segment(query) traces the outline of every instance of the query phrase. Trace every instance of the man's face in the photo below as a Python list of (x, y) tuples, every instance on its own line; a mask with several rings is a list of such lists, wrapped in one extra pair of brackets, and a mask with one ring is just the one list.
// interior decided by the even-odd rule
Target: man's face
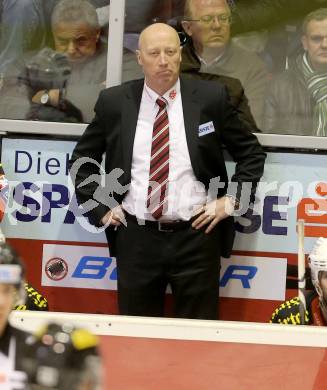
[(85, 22), (70, 23), (64, 22), (63, 23), (59, 23), (53, 27), (53, 32), (56, 51), (66, 54), (70, 62), (77, 62), (79, 63), (84, 61), (95, 54), (97, 47), (97, 41), (98, 41), (100, 32)]
[(141, 35), (139, 49), (137, 52), (138, 63), (142, 66), (146, 81), (148, 86), (161, 95), (170, 89), (176, 82), (178, 78), (181, 59), (181, 52), (178, 35), (172, 28), (161, 24), (154, 24), (147, 28)]
[(304, 49), (308, 54), (308, 56), (312, 65), (315, 70), (323, 69), (327, 69), (327, 19), (320, 21), (310, 21), (307, 26), (306, 33), (302, 38), (302, 41)]
[(230, 11), (228, 6), (224, 0), (193, 0), (191, 4), (191, 19), (195, 21), (183, 22), (183, 26), (187, 34), (191, 36), (195, 47), (198, 51), (206, 47), (213, 48), (217, 48), (218, 51), (223, 51), (230, 39)]
[(0, 286), (0, 335), (2, 334), (7, 324), (9, 315), (14, 305), (16, 298), (17, 291), (14, 285), (1, 283)]

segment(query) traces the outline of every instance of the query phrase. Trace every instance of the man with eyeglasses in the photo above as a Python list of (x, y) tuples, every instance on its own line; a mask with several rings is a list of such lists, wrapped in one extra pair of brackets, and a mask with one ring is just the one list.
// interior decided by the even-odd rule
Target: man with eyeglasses
[[(90, 104), (104, 86), (106, 75), (106, 49), (100, 39), (100, 27), (95, 7), (86, 0), (62, 0), (57, 3), (52, 13), (51, 25), (55, 48), (55, 52), (45, 49), (34, 58), (27, 71), (28, 75), (32, 74), (36, 62), (42, 68), (41, 63), (54, 63), (58, 71), (53, 78), (58, 80), (57, 85), (54, 80), (43, 88), (36, 89), (32, 95), (32, 106), (29, 119), (33, 119), (66, 121), (90, 121), (93, 115), (92, 104)], [(49, 112), (54, 112), (53, 118), (40, 117), (40, 111), (44, 113)], [(68, 112), (72, 113), (61, 118), (60, 113), (67, 114)], [(59, 82), (59, 76), (56, 75), (61, 72), (62, 82)], [(74, 105), (76, 114), (72, 114)], [(39, 79), (39, 86), (43, 85)]]
[(181, 71), (183, 72), (184, 67), (191, 64), (201, 73), (229, 76), (240, 80), (243, 86), (250, 105), (252, 113), (259, 127), (262, 122), (263, 101), (265, 89), (268, 79), (268, 72), (263, 62), (256, 54), (245, 50), (237, 46), (231, 42), (231, 21), (232, 23), (231, 11), (226, 0), (187, 0), (185, 4), (183, 27), (187, 35), (191, 38), (188, 43), (184, 46), (182, 54), (182, 64)]
[(51, 30), (54, 42), (54, 49), (50, 47), (45, 47), (39, 51), (31, 53), (26, 57), (24, 67), (3, 94), (0, 100), (0, 117), (11, 119), (22, 119), (63, 122), (90, 122), (93, 116), (93, 103), (101, 89), (105, 88), (107, 53), (106, 43), (101, 40), (100, 27), (98, 17), (95, 7), (87, 0), (59, 0), (53, 10), (51, 21)]
[(304, 50), (294, 58), (289, 59), (288, 69), (278, 75), (273, 79), (265, 101), (265, 113), (263, 131), (270, 132), (288, 134), (323, 136), (327, 136), (327, 94), (326, 90), (327, 80), (327, 8), (322, 8), (308, 14), (304, 20), (302, 28), (303, 32), (302, 39), (302, 45)]
[[(104, 88), (106, 77), (107, 50), (106, 43), (102, 38), (97, 11), (93, 4), (94, 0), (49, 0), (42, 3), (45, 7), (39, 10), (40, 15), (44, 16), (44, 25), (40, 29), (43, 35), (51, 31), (51, 40), (53, 44), (47, 41), (48, 47), (41, 46), (22, 54), (20, 61), (15, 57), (7, 59), (11, 62), (10, 68), (12, 74), (2, 80), (0, 75), (0, 89), (2, 85), (0, 101), (0, 117), (7, 119), (26, 119), (65, 122), (86, 122), (91, 121), (93, 114), (93, 104), (100, 90)], [(38, 25), (39, 21), (35, 20), (31, 26)], [(32, 1), (35, 5), (40, 3)], [(96, 4), (102, 3), (98, 0)]]

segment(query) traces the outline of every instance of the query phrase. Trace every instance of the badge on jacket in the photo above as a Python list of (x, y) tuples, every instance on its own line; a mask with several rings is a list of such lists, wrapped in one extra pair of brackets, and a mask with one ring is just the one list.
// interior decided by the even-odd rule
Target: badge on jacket
[(200, 137), (209, 134), (216, 131), (215, 130), (215, 129), (212, 121), (205, 123), (200, 125), (198, 131), (198, 136)]

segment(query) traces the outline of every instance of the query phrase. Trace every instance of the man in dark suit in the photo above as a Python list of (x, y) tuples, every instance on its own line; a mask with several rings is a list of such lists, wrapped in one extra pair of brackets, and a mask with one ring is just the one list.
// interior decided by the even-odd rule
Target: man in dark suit
[[(141, 33), (137, 55), (139, 64), (143, 67), (145, 78), (104, 90), (96, 103), (94, 120), (88, 127), (73, 152), (71, 174), (75, 183), (78, 201), (86, 208), (93, 204), (86, 214), (95, 226), (108, 225), (106, 230), (110, 249), (117, 256), (118, 298), (120, 314), (132, 315), (162, 316), (164, 312), (164, 298), (167, 285), (171, 286), (174, 302), (174, 316), (188, 318), (216, 319), (218, 306), (220, 256), (230, 256), (234, 237), (234, 224), (231, 215), (238, 204), (239, 191), (234, 197), (227, 193), (228, 179), (222, 149), (223, 143), (236, 162), (236, 169), (232, 179), (238, 188), (245, 182), (257, 183), (263, 172), (265, 155), (256, 138), (242, 122), (230, 102), (225, 87), (215, 82), (179, 78), (181, 55), (178, 35), (174, 29), (164, 24), (158, 23), (148, 27)], [(106, 172), (104, 192), (91, 180), (99, 174), (99, 167), (104, 151)]]

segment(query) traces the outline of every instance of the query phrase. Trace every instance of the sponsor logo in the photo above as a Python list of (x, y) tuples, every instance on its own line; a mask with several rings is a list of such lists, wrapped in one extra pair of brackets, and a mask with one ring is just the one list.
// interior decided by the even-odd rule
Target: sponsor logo
[[(42, 275), (42, 285), (47, 286), (112, 290), (117, 290), (117, 271), (115, 258), (110, 257), (108, 248), (100, 247), (44, 244), (43, 249), (43, 257), (44, 271)], [(226, 297), (253, 299), (285, 300), (285, 286), (287, 262), (286, 258), (235, 255), (230, 259), (222, 259), (220, 281), (216, 280), (220, 287), (220, 295)], [(67, 270), (65, 276), (63, 270)]]
[(47, 261), (46, 265), (45, 266), (45, 272), (49, 279), (53, 280), (54, 281), (59, 281), (65, 278), (68, 272), (68, 265), (66, 261), (61, 258), (57, 257), (54, 257)]
[(117, 290), (117, 278), (116, 263), (114, 258), (110, 257), (108, 247), (102, 247), (65, 245), (43, 244), (42, 275), (42, 285), (47, 286), (94, 289), (111, 290)]
[(175, 89), (173, 89), (169, 94), (169, 98), (172, 100), (174, 100), (176, 96), (177, 93)]
[(304, 220), (304, 235), (307, 237), (327, 237), (327, 198), (326, 200), (327, 192), (327, 182), (321, 182), (316, 185), (315, 191), (318, 197), (316, 198), (303, 198), (299, 203), (297, 207), (297, 220)]

